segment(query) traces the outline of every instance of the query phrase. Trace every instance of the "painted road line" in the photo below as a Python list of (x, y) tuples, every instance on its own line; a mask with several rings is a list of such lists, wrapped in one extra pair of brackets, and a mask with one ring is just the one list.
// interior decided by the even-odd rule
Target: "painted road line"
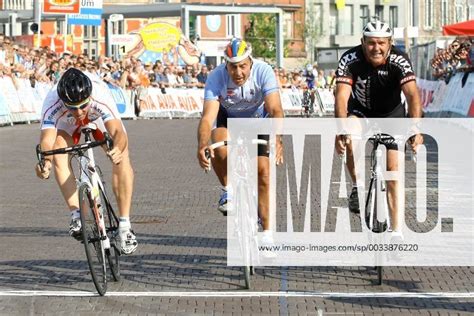
[[(183, 291), (179, 292), (175, 291), (163, 292), (107, 292), (105, 296), (142, 297), (307, 297), (330, 298), (414, 298), (421, 299), (425, 298), (429, 299), (444, 298), (474, 298), (474, 292), (381, 292), (363, 293), (341, 292), (322, 292), (300, 291), (253, 292), (235, 291), (225, 291), (221, 292), (215, 291)], [(0, 292), (0, 296), (46, 296), (69, 297), (67, 296), (81, 297), (98, 296), (96, 292), (78, 291), (49, 291), (19, 290), (5, 290)]]

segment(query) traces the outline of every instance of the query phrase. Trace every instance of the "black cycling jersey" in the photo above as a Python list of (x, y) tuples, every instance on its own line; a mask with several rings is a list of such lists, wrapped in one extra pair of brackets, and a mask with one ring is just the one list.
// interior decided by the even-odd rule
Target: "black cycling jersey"
[(348, 106), (348, 110), (355, 109), (362, 113), (368, 117), (400, 117), (405, 113), (403, 104), (401, 104), (401, 87), (406, 83), (416, 79), (411, 63), (408, 56), (393, 46), (385, 64), (375, 68), (367, 61), (363, 53), (362, 46), (360, 45), (349, 50), (342, 55), (336, 73), (336, 82), (348, 84), (352, 86), (352, 94)]

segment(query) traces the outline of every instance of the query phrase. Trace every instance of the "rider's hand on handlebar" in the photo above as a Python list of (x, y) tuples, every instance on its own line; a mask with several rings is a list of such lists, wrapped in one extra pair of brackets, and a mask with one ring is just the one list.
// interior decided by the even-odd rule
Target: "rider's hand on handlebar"
[(197, 154), (197, 156), (200, 166), (207, 171), (209, 171), (211, 167), (211, 158), (214, 158), (214, 150), (208, 146), (204, 146), (206, 147), (199, 148)]
[(113, 148), (113, 149), (107, 152), (107, 155), (113, 163), (117, 165), (118, 164), (122, 161), (123, 157), (123, 152), (119, 149), (116, 147)]
[(412, 150), (414, 154), (415, 153), (416, 155), (417, 150), (417, 146), (423, 144), (424, 140), (422, 135), (421, 134), (417, 134), (411, 137), (409, 142)]
[(342, 155), (345, 153), (346, 147), (350, 140), (350, 137), (347, 135), (337, 135), (336, 138), (336, 150), (338, 154), (338, 155)]
[(281, 164), (283, 164), (284, 160), (283, 156), (284, 158), (283, 144), (281, 140), (277, 140), (276, 145), (276, 155), (275, 153), (276, 164), (277, 166)]
[(36, 174), (40, 179), (47, 179), (49, 178), (52, 166), (52, 164), (50, 160), (49, 159), (45, 159), (44, 161), (44, 165), (42, 166), (41, 167), (41, 163), (38, 163), (35, 168)]

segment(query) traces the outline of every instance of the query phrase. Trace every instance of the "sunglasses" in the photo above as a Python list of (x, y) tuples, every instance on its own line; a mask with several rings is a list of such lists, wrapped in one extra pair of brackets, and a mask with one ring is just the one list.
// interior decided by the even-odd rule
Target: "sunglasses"
[(64, 103), (65, 107), (69, 110), (73, 111), (82, 110), (89, 106), (90, 102), (90, 100), (89, 98), (78, 104), (68, 104)]

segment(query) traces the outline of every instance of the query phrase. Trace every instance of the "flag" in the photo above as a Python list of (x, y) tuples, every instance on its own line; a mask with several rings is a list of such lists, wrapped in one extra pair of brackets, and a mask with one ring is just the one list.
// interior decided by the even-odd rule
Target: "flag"
[(336, 5), (336, 9), (339, 10), (341, 10), (345, 8), (345, 0), (335, 0)]

